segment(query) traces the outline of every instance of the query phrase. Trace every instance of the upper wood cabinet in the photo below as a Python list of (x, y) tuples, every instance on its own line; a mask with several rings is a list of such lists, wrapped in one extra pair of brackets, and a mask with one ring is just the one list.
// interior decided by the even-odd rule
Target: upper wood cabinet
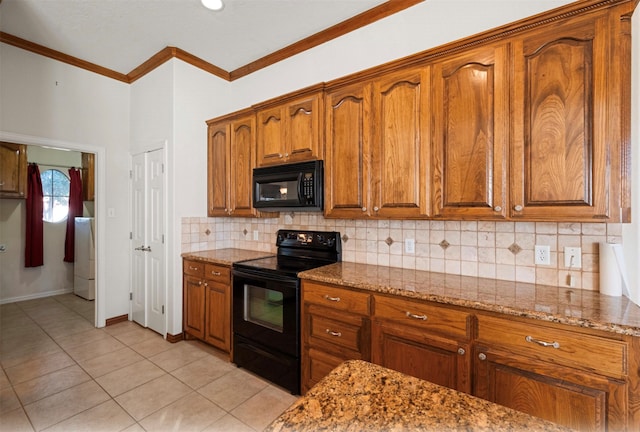
[(317, 87), (310, 91), (304, 91), (297, 93), (295, 98), (287, 97), (256, 106), (257, 132), (257, 162), (258, 166), (297, 162), (308, 160), (322, 159), (322, 143), (323, 95), (321, 87)]
[(95, 155), (92, 153), (82, 153), (81, 157), (82, 159), (82, 167), (81, 171), (82, 177), (83, 201), (94, 201), (95, 197)]
[(357, 84), (333, 90), (327, 91), (325, 103), (326, 115), (325, 216), (355, 218), (371, 217), (398, 218), (414, 218), (427, 216), (429, 211), (428, 186), (428, 164), (429, 148), (428, 141), (429, 67), (396, 72), (382, 76), (371, 82)]
[(16, 144), (4, 142), (0, 142), (0, 198), (25, 198), (27, 185), (27, 146), (20, 144)]
[(613, 60), (612, 49), (616, 42), (606, 13), (560, 22), (543, 30), (528, 33), (512, 41), (513, 52), (511, 187), (511, 206), (509, 214), (513, 219), (542, 220), (620, 220), (620, 131), (621, 123), (620, 86), (621, 74), (615, 74), (614, 70), (621, 59)]
[(255, 132), (255, 117), (252, 111), (244, 111), (235, 115), (209, 121), (208, 126), (208, 216), (241, 216), (246, 217), (257, 216), (258, 212), (252, 207), (252, 170), (254, 166)]
[(340, 89), (327, 91), (325, 95), (326, 122), (325, 143), (325, 217), (360, 218), (372, 214), (369, 207), (371, 181), (370, 152), (371, 126), (370, 113), (372, 96), (370, 83), (357, 83)]
[(452, 219), (503, 219), (507, 213), (507, 191), (509, 128), (509, 87), (508, 50), (505, 44), (494, 46), (482, 47), (440, 60), (433, 65), (432, 109), (433, 133), (432, 171), (433, 175), (432, 199), (434, 216)]

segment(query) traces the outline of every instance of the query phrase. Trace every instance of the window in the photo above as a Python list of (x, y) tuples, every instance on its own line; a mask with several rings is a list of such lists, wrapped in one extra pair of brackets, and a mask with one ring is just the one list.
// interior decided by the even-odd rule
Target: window
[(43, 192), (43, 220), (47, 222), (59, 222), (63, 220), (67, 217), (69, 209), (69, 202), (70, 180), (65, 174), (58, 170), (50, 169), (42, 173), (41, 177)]

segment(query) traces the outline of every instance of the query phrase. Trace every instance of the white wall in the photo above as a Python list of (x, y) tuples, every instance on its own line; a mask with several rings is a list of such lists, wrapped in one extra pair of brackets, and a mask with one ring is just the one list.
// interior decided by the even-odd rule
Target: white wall
[[(99, 324), (104, 325), (104, 318), (128, 313), (129, 265), (127, 257), (129, 244), (128, 235), (128, 198), (125, 192), (128, 188), (129, 146), (129, 85), (4, 44), (0, 45), (0, 138), (21, 143), (71, 149), (97, 153), (96, 174), (98, 183), (97, 200), (95, 206), (98, 236), (98, 277), (103, 283), (98, 313)], [(16, 268), (0, 260), (0, 275), (10, 274), (19, 278), (25, 270), (22, 264)], [(106, 218), (106, 207), (113, 209), (115, 217)], [(4, 290), (6, 282), (1, 277), (0, 290)]]

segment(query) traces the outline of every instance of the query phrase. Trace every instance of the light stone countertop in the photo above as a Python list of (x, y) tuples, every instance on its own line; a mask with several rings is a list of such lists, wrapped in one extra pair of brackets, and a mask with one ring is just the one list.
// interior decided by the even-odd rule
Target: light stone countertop
[(355, 431), (505, 431), (568, 431), (564, 427), (458, 391), (441, 386), (361, 360), (350, 360), (337, 367), (264, 430), (270, 432)]
[(300, 278), (380, 293), (388, 294), (516, 316), (640, 337), (640, 307), (624, 296), (614, 297), (587, 290), (557, 287), (447, 274), (347, 262), (341, 262), (299, 273)]
[(234, 263), (247, 260), (262, 258), (275, 255), (274, 253), (230, 248), (225, 249), (209, 250), (193, 252), (186, 252), (181, 254), (182, 258), (189, 259), (214, 264), (230, 266)]

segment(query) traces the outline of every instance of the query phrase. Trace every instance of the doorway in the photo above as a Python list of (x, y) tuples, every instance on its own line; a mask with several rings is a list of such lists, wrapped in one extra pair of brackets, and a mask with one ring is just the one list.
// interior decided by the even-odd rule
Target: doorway
[(132, 259), (132, 289), (130, 298), (132, 320), (165, 336), (166, 332), (165, 304), (166, 300), (166, 258), (165, 235), (165, 192), (164, 149), (158, 149), (132, 155), (131, 186), (132, 229), (131, 233)]

